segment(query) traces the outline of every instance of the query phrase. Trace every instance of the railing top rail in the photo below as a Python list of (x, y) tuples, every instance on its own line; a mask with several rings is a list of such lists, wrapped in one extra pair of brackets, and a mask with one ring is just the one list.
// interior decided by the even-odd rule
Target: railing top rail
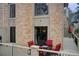
[(40, 51), (52, 53), (64, 54), (76, 56), (79, 56), (79, 54), (67, 52), (61, 51), (55, 51), (43, 49), (38, 49), (38, 51)]
[(1, 45), (10, 46), (22, 48), (30, 49), (32, 48), (20, 45), (13, 43), (0, 43)]
[[(47, 52), (51, 53), (64, 54), (76, 56), (79, 56), (79, 54), (74, 53), (66, 52), (62, 50), (63, 51), (55, 51), (43, 49), (36, 49), (39, 51)], [(0, 43), (1, 45), (6, 46), (10, 46), (15, 47), (28, 49), (32, 49), (32, 48), (20, 45), (19, 45), (12, 43)]]
[(78, 36), (76, 34), (72, 33), (75, 37), (79, 40)]

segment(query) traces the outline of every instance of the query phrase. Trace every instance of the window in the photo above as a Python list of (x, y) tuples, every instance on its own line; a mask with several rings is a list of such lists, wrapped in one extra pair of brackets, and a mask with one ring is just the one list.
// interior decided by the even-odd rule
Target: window
[(15, 43), (16, 42), (15, 38), (16, 39), (15, 35), (16, 37), (16, 30), (15, 32), (16, 28), (14, 27), (10, 27), (10, 42), (11, 42)]
[(48, 15), (48, 4), (44, 3), (35, 3), (35, 8), (34, 6), (35, 10), (35, 14), (34, 12), (35, 16), (44, 15)]
[(9, 4), (9, 17), (11, 18), (15, 18), (15, 7), (16, 9), (15, 4), (11, 3), (10, 3)]

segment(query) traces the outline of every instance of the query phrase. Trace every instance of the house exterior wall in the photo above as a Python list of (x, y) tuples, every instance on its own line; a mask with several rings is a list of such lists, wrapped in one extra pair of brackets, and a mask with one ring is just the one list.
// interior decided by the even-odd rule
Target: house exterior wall
[(56, 46), (56, 44), (64, 42), (63, 41), (63, 37), (64, 33), (62, 32), (64, 32), (63, 27), (64, 29), (64, 4), (60, 3), (56, 3), (54, 4), (49, 4), (49, 12), (50, 16), (49, 14), (50, 20), (50, 37), (53, 41), (53, 46)]
[[(1, 20), (0, 21), (1, 22), (0, 25), (1, 25), (3, 29), (3, 33), (4, 37), (5, 40), (2, 41), (10, 42), (10, 33), (9, 35), (10, 31), (10, 26), (15, 26), (16, 28), (16, 42), (17, 44), (26, 45), (27, 47), (27, 42), (33, 39), (34, 34), (33, 33), (33, 24), (34, 20), (37, 20), (33, 18), (33, 11), (34, 13), (33, 8), (33, 4), (30, 4), (26, 3), (28, 4), (22, 3), (16, 3), (16, 17), (17, 18), (13, 19), (8, 18), (8, 12), (9, 14), (8, 10), (9, 12), (8, 8), (8, 4), (4, 4), (2, 5), (3, 7), (0, 6), (0, 10), (4, 12), (3, 13), (1, 11), (0, 14), (1, 12), (3, 14), (1, 18), (3, 19)], [(48, 4), (49, 8), (49, 14), (47, 18), (48, 22), (46, 25), (48, 25), (49, 30), (48, 34), (49, 32), (49, 39), (52, 39), (53, 40), (53, 44), (52, 42), (53, 46), (54, 46), (59, 43), (62, 43), (63, 42), (64, 30), (64, 4), (60, 3), (51, 3), (53, 4)], [(2, 22), (2, 26), (1, 24)], [(2, 9), (4, 10), (1, 10)]]
[(0, 34), (2, 37), (2, 42), (5, 43), (10, 43), (10, 28), (11, 26), (15, 26), (15, 19), (13, 18), (14, 19), (10, 18), (9, 17), (9, 8), (7, 3), (0, 3)]
[(9, 35), (8, 30), (8, 4), (6, 2), (5, 4), (1, 3), (0, 6), (0, 26), (2, 37), (2, 42), (7, 43), (5, 42), (9, 42), (9, 37), (8, 33)]
[(16, 43), (24, 45), (27, 45), (27, 42), (30, 40), (32, 40), (32, 35), (33, 37), (32, 32), (32, 5), (30, 4), (16, 4)]
[[(0, 37), (1, 35), (3, 38), (2, 32), (2, 22), (3, 18), (2, 17), (3, 13), (2, 10), (3, 12), (2, 4), (0, 4)], [(0, 42), (2, 41), (1, 39)]]
[[(16, 36), (17, 34), (16, 38), (18, 43), (21, 42), (22, 44), (26, 44), (27, 41), (32, 39), (32, 36), (35, 36), (31, 34), (33, 34), (32, 29), (32, 20), (33, 22), (32, 16), (32, 12), (33, 14), (32, 9), (32, 4), (17, 4), (17, 5), (16, 9), (17, 7), (16, 11), (17, 9), (16, 13), (17, 11), (16, 17), (17, 21), (16, 19)], [(47, 20), (50, 20), (50, 27), (49, 25), (50, 29), (50, 32), (49, 30), (50, 34), (50, 39), (54, 40), (53, 41), (53, 43), (54, 47), (57, 43), (62, 43), (63, 37), (63, 33), (64, 29), (63, 31), (64, 23), (62, 22), (64, 22), (63, 18), (64, 20), (64, 8), (63, 4), (57, 4), (59, 3), (55, 4), (49, 4), (49, 19)]]
[(3, 18), (2, 19), (3, 11), (2, 13), (3, 9), (2, 4), (0, 4), (0, 27), (2, 27), (2, 20)]

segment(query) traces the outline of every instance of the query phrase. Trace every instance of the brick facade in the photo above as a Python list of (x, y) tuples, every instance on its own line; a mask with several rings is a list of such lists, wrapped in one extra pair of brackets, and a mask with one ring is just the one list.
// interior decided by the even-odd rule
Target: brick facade
[(32, 35), (33, 37), (32, 32), (32, 5), (30, 4), (16, 4), (16, 40), (17, 38), (16, 43), (20, 43), (21, 44), (26, 45), (28, 40), (32, 40)]
[(64, 32), (63, 34), (64, 28), (63, 30), (64, 24), (64, 5), (60, 3), (56, 3), (58, 4), (49, 4), (49, 11), (50, 17), (49, 15), (50, 19), (50, 37), (53, 41), (53, 43), (54, 47), (57, 43), (62, 43)]
[[(15, 27), (16, 25), (16, 43), (18, 44), (27, 45), (27, 41), (32, 40), (34, 35), (33, 34), (33, 17), (32, 13), (34, 12), (33, 9), (33, 4), (29, 4), (21, 3), (18, 4), (17, 2), (16, 7), (16, 18), (12, 21), (8, 21), (8, 15), (7, 17), (8, 13), (8, 8), (7, 10), (8, 6), (7, 8), (8, 5), (9, 4), (5, 5), (7, 4), (4, 4), (4, 11), (3, 15), (4, 13), (3, 19), (4, 17), (3, 22), (3, 27), (8, 28), (10, 27), (10, 24), (14, 24)], [(49, 26), (48, 24), (49, 27), (47, 28), (51, 29), (49, 31), (49, 38), (53, 40), (53, 44), (54, 46), (58, 43), (62, 43), (63, 42), (64, 30), (64, 18), (65, 20), (64, 15), (64, 4), (60, 3), (51, 3), (53, 4), (48, 4), (49, 8), (49, 16), (48, 14)], [(10, 18), (9, 20), (11, 20)], [(10, 36), (6, 36), (8, 37)], [(6, 38), (8, 39), (10, 38)], [(15, 23), (12, 23), (13, 22)], [(8, 33), (8, 30), (7, 31)]]

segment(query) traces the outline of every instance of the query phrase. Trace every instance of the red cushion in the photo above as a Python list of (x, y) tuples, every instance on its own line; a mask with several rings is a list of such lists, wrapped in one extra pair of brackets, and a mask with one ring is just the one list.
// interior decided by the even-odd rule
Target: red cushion
[(52, 40), (47, 40), (46, 43), (47, 46), (51, 46), (52, 44)]
[(33, 41), (29, 41), (28, 44), (29, 47), (35, 44), (34, 43)]
[(52, 50), (55, 51), (54, 47)]
[(58, 44), (57, 44), (55, 48), (51, 49), (55, 51), (60, 51), (61, 45), (61, 43), (60, 43)]

